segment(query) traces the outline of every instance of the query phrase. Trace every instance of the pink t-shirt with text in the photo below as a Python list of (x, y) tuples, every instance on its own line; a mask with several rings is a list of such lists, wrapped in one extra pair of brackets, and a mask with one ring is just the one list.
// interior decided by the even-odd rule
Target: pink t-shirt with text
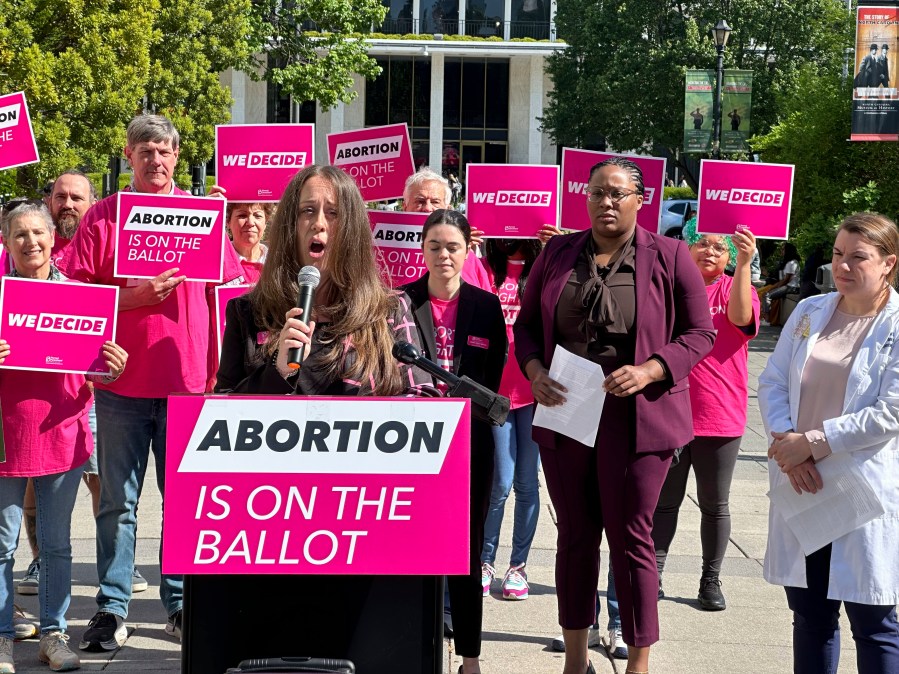
[[(163, 398), (173, 393), (201, 393), (205, 389), (210, 328), (210, 317), (205, 283), (187, 281), (182, 283), (161, 303), (119, 312), (116, 341), (129, 353), (128, 364), (119, 379), (110, 384), (96, 384), (97, 389), (105, 389), (124, 396), (139, 398)], [(113, 272), (116, 243), (117, 195), (113, 194), (94, 205), (85, 215), (60, 264), (60, 270), (73, 280), (130, 288), (144, 283), (145, 279), (116, 278)], [(188, 194), (176, 188), (174, 194)]]
[[(448, 372), (452, 372), (455, 334), (459, 296), (457, 296), (451, 300), (443, 300), (430, 296), (432, 318), (434, 325), (436, 347), (435, 362)], [(445, 393), (448, 388), (446, 384), (439, 382), (438, 389)]]
[(725, 275), (713, 284), (706, 286), (712, 321), (717, 333), (711, 352), (693, 368), (689, 376), (690, 392), (693, 415), (694, 435), (699, 436), (726, 437), (738, 437), (743, 435), (747, 419), (748, 389), (748, 342), (757, 335), (759, 327), (759, 299), (755, 289), (751, 288), (753, 311), (753, 317), (748, 331), (733, 325), (727, 317), (727, 305), (734, 279)]

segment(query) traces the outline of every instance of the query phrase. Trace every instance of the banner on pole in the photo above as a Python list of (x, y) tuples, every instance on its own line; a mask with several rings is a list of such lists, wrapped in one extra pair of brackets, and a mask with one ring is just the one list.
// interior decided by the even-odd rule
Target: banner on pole
[(851, 140), (862, 141), (899, 141), (899, 95), (896, 83), (896, 49), (899, 44), (897, 26), (899, 22), (899, 8), (895, 5), (878, 6), (859, 6), (857, 12), (857, 24), (853, 94)]
[(701, 153), (710, 152), (712, 148), (714, 97), (716, 78), (716, 73), (712, 70), (686, 70), (684, 125), (684, 138), (683, 145), (685, 153)]
[(751, 103), (753, 79), (753, 70), (725, 70), (723, 74), (722, 95), (721, 152), (749, 152), (749, 146), (747, 141), (750, 135), (751, 119)]

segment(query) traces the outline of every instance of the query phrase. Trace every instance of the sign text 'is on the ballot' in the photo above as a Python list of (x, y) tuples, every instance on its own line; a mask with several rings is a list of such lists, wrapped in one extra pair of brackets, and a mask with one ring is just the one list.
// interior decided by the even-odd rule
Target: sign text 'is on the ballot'
[(366, 201), (379, 201), (402, 198), (406, 179), (415, 171), (407, 124), (393, 124), (344, 132), (328, 134), (327, 140), (330, 163), (340, 168), (353, 177)]
[(421, 278), (427, 270), (423, 257), (422, 238), (423, 225), (428, 217), (428, 213), (410, 213), (389, 211), (369, 210), (368, 214), (371, 226), (374, 245), (378, 261), (384, 275), (389, 278), (392, 287), (397, 287)]

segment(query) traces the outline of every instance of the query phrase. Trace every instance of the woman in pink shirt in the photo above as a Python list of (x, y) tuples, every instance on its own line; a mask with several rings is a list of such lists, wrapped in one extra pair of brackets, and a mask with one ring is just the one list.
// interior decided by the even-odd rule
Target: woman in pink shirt
[[(6, 459), (0, 466), (0, 673), (15, 672), (12, 653), (13, 636), (13, 561), (22, 520), (25, 489), (29, 478), (33, 479), (37, 505), (37, 529), (42, 566), (39, 583), (41, 640), (38, 659), (49, 664), (53, 671), (66, 671), (80, 667), (79, 657), (69, 650), (65, 616), (71, 596), (71, 552), (70, 535), (71, 517), (84, 465), (93, 450), (93, 438), (87, 423), (92, 394), (83, 375), (15, 370), (4, 370), (0, 375), (0, 404)], [(26, 202), (5, 214), (0, 224), (4, 248), (15, 265), (9, 276), (62, 282), (66, 280), (50, 260), (54, 241), (54, 226), (49, 211), (41, 204)], [(116, 379), (124, 369), (127, 355), (122, 348), (108, 341), (103, 348), (103, 355), (112, 375), (96, 378), (107, 383)], [(11, 354), (10, 344), (0, 339), (0, 363)]]
[(274, 210), (274, 205), (269, 203), (249, 203), (236, 202), (228, 204), (226, 216), (227, 232), (234, 248), (239, 256), (245, 282), (252, 285), (258, 281), (261, 274), (261, 270), (267, 256), (268, 248), (263, 242), (267, 224)]
[[(717, 333), (711, 352), (694, 367), (689, 376), (690, 392), (695, 439), (677, 453), (663, 486), (654, 516), (653, 538), (660, 577), (660, 598), (662, 594), (661, 575), (676, 528), (679, 508), (684, 498), (690, 467), (694, 468), (701, 519), (700, 530), (703, 562), (698, 597), (700, 608), (711, 611), (724, 610), (726, 606), (719, 575), (731, 528), (728, 499), (731, 482), (746, 422), (748, 395), (748, 342), (757, 334), (759, 326), (759, 299), (751, 281), (750, 265), (755, 249), (755, 236), (746, 228), (729, 237), (696, 233), (696, 221), (693, 217), (684, 228), (684, 237), (690, 247), (691, 254), (705, 281), (712, 321)], [(737, 259), (733, 279), (723, 273), (731, 257)]]

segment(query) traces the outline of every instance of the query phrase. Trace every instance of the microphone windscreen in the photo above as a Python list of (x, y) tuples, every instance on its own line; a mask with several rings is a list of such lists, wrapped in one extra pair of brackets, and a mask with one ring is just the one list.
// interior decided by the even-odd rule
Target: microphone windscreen
[(315, 267), (311, 265), (308, 265), (301, 268), (297, 278), (299, 286), (308, 286), (314, 289), (317, 288), (320, 282), (320, 271)]
[(398, 341), (394, 343), (392, 350), (393, 357), (406, 364), (412, 364), (421, 357), (421, 353), (415, 345), (405, 341)]

